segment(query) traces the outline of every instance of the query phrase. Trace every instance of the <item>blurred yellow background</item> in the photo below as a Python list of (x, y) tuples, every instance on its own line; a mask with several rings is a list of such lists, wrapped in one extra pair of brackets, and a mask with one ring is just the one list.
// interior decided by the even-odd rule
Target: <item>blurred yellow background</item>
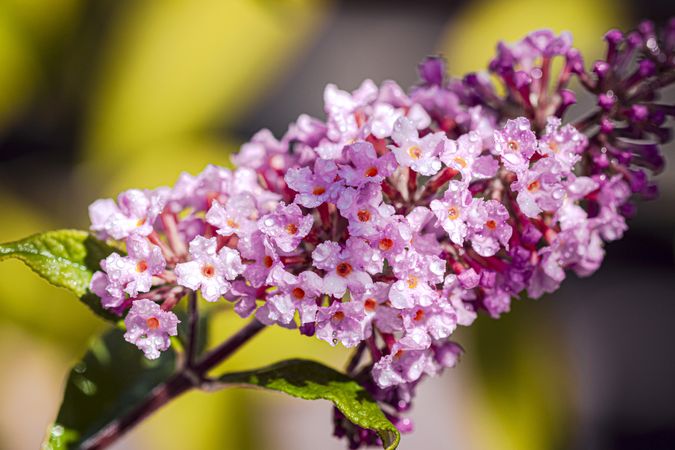
[[(513, 40), (536, 28), (572, 31), (588, 62), (601, 55), (604, 30), (634, 25), (629, 4), (613, 2), (511, 0), (463, 2), (433, 2), (421, 7), (412, 2), (342, 2), (327, 0), (154, 1), (0, 0), (0, 241), (13, 240), (35, 232), (64, 227), (87, 228), (86, 206), (100, 196), (112, 196), (124, 189), (173, 183), (181, 171), (198, 172), (208, 163), (229, 165), (229, 156), (257, 127), (270, 126), (277, 134), (304, 109), (320, 115), (322, 83), (343, 81), (345, 90), (356, 88), (356, 79), (373, 74), (377, 82), (387, 76), (408, 85), (415, 78), (415, 62), (430, 53), (443, 52), (454, 75), (483, 68), (499, 39)], [(402, 449), (529, 449), (566, 448), (574, 422), (574, 377), (551, 310), (539, 303), (515, 304), (515, 311), (498, 323), (484, 317), (473, 331), (458, 334), (468, 353), (460, 367), (421, 387), (420, 398), (412, 416), (419, 426), (415, 435), (403, 438)], [(71, 364), (82, 354), (90, 338), (106, 326), (66, 292), (45, 284), (17, 261), (0, 262), (0, 449), (35, 449), (57, 412), (63, 383)], [(344, 444), (332, 438), (328, 403), (307, 404), (266, 393), (230, 390), (214, 394), (189, 393), (158, 413), (114, 447), (120, 449), (340, 449)], [(228, 363), (227, 369), (251, 368), (292, 356), (316, 358), (336, 367), (344, 365), (348, 352), (276, 327), (266, 331)], [(230, 314), (214, 322), (210, 335), (220, 340), (242, 324)]]

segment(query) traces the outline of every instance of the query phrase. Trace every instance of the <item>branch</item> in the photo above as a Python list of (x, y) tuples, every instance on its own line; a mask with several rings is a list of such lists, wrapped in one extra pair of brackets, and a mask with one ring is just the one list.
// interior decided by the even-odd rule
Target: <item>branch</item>
[(202, 361), (195, 365), (194, 372), (201, 377), (205, 376), (207, 372), (229, 357), (242, 345), (262, 330), (266, 326), (254, 318), (251, 322), (226, 341), (206, 355)]
[(198, 314), (196, 293), (192, 290), (189, 294), (188, 303), (188, 340), (186, 352), (185, 363), (187, 367), (193, 367), (196, 356), (196, 350), (198, 338), (198, 325), (199, 319)]

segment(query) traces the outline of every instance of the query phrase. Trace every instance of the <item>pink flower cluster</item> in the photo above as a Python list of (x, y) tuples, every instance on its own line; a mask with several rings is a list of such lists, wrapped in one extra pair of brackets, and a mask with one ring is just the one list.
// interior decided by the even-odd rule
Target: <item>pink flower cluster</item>
[[(507, 94), (501, 95), (484, 75), (471, 74), (461, 81), (446, 79), (443, 61), (432, 57), (420, 65), (421, 83), (407, 93), (391, 80), (378, 86), (368, 79), (352, 93), (328, 84), (324, 93), (326, 121), (302, 115), (278, 141), (268, 130), (259, 131), (233, 158), (237, 170), (210, 166), (195, 177), (184, 173), (172, 188), (123, 192), (117, 200), (99, 200), (90, 206), (92, 228), (101, 238), (125, 241), (127, 255), (111, 254), (91, 281), (91, 290), (101, 297), (103, 306), (126, 316), (127, 338), (153, 359), (170, 344), (167, 336), (176, 335), (177, 317), (170, 311), (188, 291), (199, 291), (205, 301), (231, 300), (237, 314), (316, 336), (332, 345), (340, 344), (371, 354), (367, 372), (374, 382), (372, 391), (395, 389), (397, 405), (423, 375), (434, 375), (455, 364), (462, 349), (449, 339), (457, 326), (470, 326), (481, 309), (494, 318), (508, 311), (512, 300), (525, 292), (534, 299), (557, 289), (569, 270), (586, 277), (602, 264), (604, 243), (620, 238), (625, 230), (631, 195), (650, 191), (643, 168), (658, 169), (659, 152), (624, 143), (617, 132), (624, 114), (645, 112), (645, 120), (624, 125), (655, 133), (648, 118), (665, 110), (640, 98), (626, 111), (613, 106), (594, 118), (605, 122), (598, 132), (583, 134), (584, 125), (563, 124), (560, 117), (575, 98), (565, 87), (575, 73), (599, 93), (603, 78), (589, 75), (569, 36), (537, 31), (513, 46), (501, 44), (490, 68), (503, 82)], [(556, 83), (551, 82), (551, 60), (557, 57), (565, 61)], [(612, 95), (632, 95), (624, 83), (624, 91), (615, 86)], [(612, 55), (630, 48), (614, 43)], [(672, 38), (664, 52), (672, 56)]]

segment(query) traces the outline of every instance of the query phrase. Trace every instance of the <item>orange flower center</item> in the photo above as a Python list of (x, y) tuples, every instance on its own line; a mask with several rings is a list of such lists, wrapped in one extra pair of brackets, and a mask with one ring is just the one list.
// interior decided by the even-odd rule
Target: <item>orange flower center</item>
[(364, 301), (364, 307), (366, 311), (370, 312), (374, 312), (377, 306), (377, 304), (376, 300), (372, 298), (369, 298)]
[(508, 149), (515, 152), (516, 151), (519, 149), (519, 144), (515, 141), (512, 140), (507, 143), (507, 145)]
[(386, 251), (392, 248), (394, 244), (393, 240), (389, 238), (384, 238), (379, 241), (379, 242), (378, 246), (381, 251)]
[(371, 218), (371, 212), (365, 209), (362, 209), (357, 212), (357, 216), (360, 222), (368, 222)]
[(326, 191), (326, 189), (324, 187), (318, 186), (312, 190), (313, 195), (321, 195), (325, 193)]
[(147, 263), (145, 260), (142, 260), (137, 263), (136, 268), (137, 272), (141, 273), (145, 272), (148, 268), (148, 264)]
[(528, 191), (533, 192), (537, 192), (540, 188), (540, 182), (537, 180), (535, 180), (527, 186)]
[(202, 267), (202, 273), (205, 277), (209, 278), (214, 276), (215, 274), (215, 268), (211, 265), (206, 265)]
[(305, 296), (305, 292), (302, 288), (298, 287), (295, 287), (291, 292), (292, 295), (295, 299), (300, 300), (304, 298)]
[(333, 319), (334, 319), (337, 321), (342, 321), (345, 317), (345, 316), (344, 312), (340, 311), (338, 311), (333, 315)]
[(452, 220), (454, 220), (458, 219), (460, 215), (460, 211), (458, 207), (456, 206), (451, 206), (448, 210), (448, 218)]
[(137, 221), (136, 226), (139, 227), (145, 224), (146, 222), (146, 218), (142, 218)]
[(467, 167), (467, 163), (465, 159), (461, 157), (455, 157), (454, 160), (456, 162), (463, 168), (465, 168)]
[(419, 311), (418, 309), (414, 317), (414, 321), (418, 321), (417, 322), (421, 321), (424, 317), (425, 314), (423, 310), (420, 309)]
[(410, 275), (408, 279), (408, 286), (410, 289), (414, 289), (417, 287), (418, 283), (418, 278), (414, 276)]
[(408, 155), (413, 159), (417, 160), (418, 159), (422, 156), (422, 151), (420, 147), (416, 145), (410, 147), (407, 151)]
[(370, 167), (364, 171), (364, 175), (367, 177), (374, 177), (378, 175), (378, 170), (377, 168), (373, 166), (374, 167)]
[(232, 219), (228, 219), (226, 222), (229, 227), (231, 228), (235, 228), (235, 229), (239, 228), (239, 224), (235, 221)]
[(343, 263), (338, 264), (336, 268), (336, 272), (342, 277), (346, 277), (351, 273), (353, 269), (351, 265), (350, 264), (346, 262), (341, 262)]
[(291, 223), (287, 225), (286, 224), (285, 230), (286, 228), (287, 233), (291, 235), (294, 235), (298, 233), (298, 229), (297, 225)]
[(488, 229), (492, 230), (496, 229), (497, 225), (495, 221), (491, 219), (485, 223), (485, 224)]
[(159, 328), (160, 324), (158, 319), (154, 317), (151, 317), (146, 320), (146, 324), (149, 329), (152, 330)]
[(270, 268), (273, 264), (273, 259), (271, 256), (267, 255), (263, 258), (263, 263), (265, 267)]

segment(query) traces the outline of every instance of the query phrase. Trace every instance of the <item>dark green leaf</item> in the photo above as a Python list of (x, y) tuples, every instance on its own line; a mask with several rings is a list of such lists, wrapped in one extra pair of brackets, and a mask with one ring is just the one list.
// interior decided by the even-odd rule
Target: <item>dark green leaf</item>
[(62, 403), (56, 420), (49, 432), (44, 447), (47, 450), (77, 449), (82, 442), (100, 430), (112, 420), (125, 414), (139, 404), (154, 387), (167, 380), (174, 371), (176, 363), (176, 354), (171, 348), (163, 353), (159, 359), (152, 361), (146, 359), (141, 351), (123, 339), (123, 331), (113, 328), (91, 344), (83, 359), (74, 366), (68, 378)]
[(313, 361), (297, 359), (283, 361), (261, 369), (250, 371), (226, 374), (220, 377), (219, 381), (225, 385), (234, 384), (248, 386), (255, 386), (278, 391), (300, 398), (310, 400), (323, 399), (331, 401), (343, 413), (345, 417), (358, 426), (376, 431), (382, 440), (384, 448), (392, 450), (398, 446), (400, 435), (395, 426), (387, 419), (382, 411), (366, 390), (358, 383), (346, 375)]
[(56, 286), (66, 288), (75, 294), (97, 314), (109, 320), (118, 320), (115, 316), (104, 310), (101, 306), (98, 297), (91, 293), (88, 288), (93, 273), (99, 269), (100, 260), (108, 256), (114, 249), (85, 231), (75, 230), (57, 230), (34, 235), (24, 239), (0, 245), (0, 260), (8, 258), (15, 258), (21, 260), (35, 272), (50, 283)]

